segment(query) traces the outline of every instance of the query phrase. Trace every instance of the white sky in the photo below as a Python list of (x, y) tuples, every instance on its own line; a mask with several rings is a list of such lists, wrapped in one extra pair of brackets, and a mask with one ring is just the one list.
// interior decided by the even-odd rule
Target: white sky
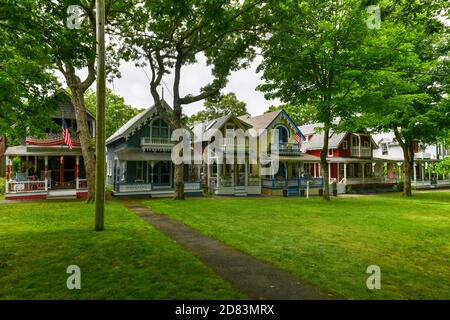
[[(230, 75), (228, 85), (222, 91), (222, 93), (234, 92), (239, 100), (245, 102), (249, 113), (253, 115), (259, 115), (263, 113), (272, 105), (279, 105), (280, 101), (269, 101), (265, 99), (263, 93), (256, 91), (256, 87), (262, 82), (261, 75), (256, 73), (256, 69), (262, 58), (258, 56), (249, 68), (234, 72)], [(153, 104), (153, 99), (149, 90), (149, 81), (145, 73), (150, 76), (150, 70), (146, 66), (145, 71), (139, 67), (135, 67), (134, 62), (123, 62), (119, 69), (121, 73), (122, 77), (118, 79), (114, 79), (113, 83), (107, 83), (107, 86), (113, 90), (118, 95), (123, 97), (126, 103), (136, 108), (149, 107)], [(210, 68), (206, 66), (206, 60), (204, 56), (201, 56), (196, 64), (183, 67), (180, 88), (181, 95), (192, 94), (198, 94), (201, 88), (210, 82), (212, 79)], [(168, 75), (163, 79), (167, 87), (163, 85), (164, 89), (164, 99), (172, 106), (172, 93), (173, 75)], [(191, 115), (199, 111), (203, 108), (203, 100), (183, 107), (184, 114)], [(82, 80), (86, 76), (86, 72), (79, 70), (79, 75)], [(58, 78), (65, 84), (62, 75), (58, 74)], [(95, 91), (95, 82), (90, 88)]]
[[(267, 110), (270, 105), (278, 105), (280, 101), (267, 101), (262, 93), (255, 89), (261, 82), (261, 74), (256, 74), (256, 69), (262, 58), (260, 57), (252, 63), (250, 68), (237, 71), (230, 75), (228, 85), (221, 91), (224, 93), (234, 92), (238, 99), (246, 103), (248, 111), (253, 115), (258, 115)], [(114, 88), (115, 93), (123, 97), (127, 103), (135, 107), (150, 107), (153, 103), (153, 99), (148, 88), (149, 82), (145, 72), (150, 76), (150, 71), (148, 67), (144, 70), (134, 66), (134, 63), (123, 63), (120, 68), (122, 78), (114, 80), (113, 85), (108, 83), (108, 87)], [(204, 56), (201, 56), (196, 64), (183, 67), (180, 88), (181, 95), (192, 94), (199, 94), (200, 88), (208, 84), (212, 79), (210, 69), (206, 65), (206, 60)], [(172, 106), (172, 93), (173, 75), (168, 75), (163, 79), (167, 87), (163, 85), (164, 89), (164, 99)], [(204, 100), (203, 101), (184, 106), (184, 113), (190, 115), (202, 109)]]

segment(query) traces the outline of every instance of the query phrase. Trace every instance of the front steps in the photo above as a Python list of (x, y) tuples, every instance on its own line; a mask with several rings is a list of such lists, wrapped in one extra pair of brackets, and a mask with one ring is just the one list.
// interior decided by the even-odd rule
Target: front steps
[(239, 197), (246, 197), (247, 195), (246, 187), (245, 186), (243, 187), (235, 187), (234, 190), (234, 196)]
[(50, 190), (48, 193), (47, 199), (52, 200), (70, 200), (77, 199), (77, 191), (75, 190)]

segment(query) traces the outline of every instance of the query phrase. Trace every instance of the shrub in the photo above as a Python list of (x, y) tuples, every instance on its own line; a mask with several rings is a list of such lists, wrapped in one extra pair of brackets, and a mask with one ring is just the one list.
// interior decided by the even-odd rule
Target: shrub
[(21, 158), (17, 156), (13, 158), (12, 163), (12, 169), (13, 179), (15, 179), (16, 175), (19, 171), (20, 170)]
[(403, 191), (404, 187), (404, 183), (405, 182), (401, 181), (399, 182), (398, 182), (396, 186), (396, 190), (400, 192)]
[(1, 178), (0, 176), (0, 194), (4, 194), (6, 189), (6, 180), (5, 178)]
[(113, 186), (109, 184), (106, 184), (105, 187), (105, 192), (107, 193), (111, 193), (113, 190)]

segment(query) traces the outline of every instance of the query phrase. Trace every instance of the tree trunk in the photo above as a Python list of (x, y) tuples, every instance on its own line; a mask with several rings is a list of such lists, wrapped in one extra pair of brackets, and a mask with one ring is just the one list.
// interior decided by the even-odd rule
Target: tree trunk
[(174, 199), (177, 200), (184, 200), (185, 196), (184, 191), (184, 164), (178, 164), (180, 165), (175, 165), (174, 184)]
[(324, 200), (330, 200), (329, 181), (329, 171), (327, 159), (329, 142), (329, 129), (327, 126), (324, 130), (324, 136), (323, 147), (320, 154), (322, 171), (322, 175), (324, 180), (323, 199)]
[(405, 143), (405, 147), (403, 151), (404, 155), (404, 161), (403, 174), (404, 186), (403, 195), (407, 197), (411, 197), (412, 195), (412, 179), (414, 167), (414, 161), (413, 142), (411, 141), (406, 141)]
[(80, 140), (82, 153), (83, 156), (86, 174), (88, 190), (89, 193), (88, 200), (90, 202), (94, 201), (95, 191), (95, 161), (93, 143), (93, 138), (90, 133), (88, 125), (86, 108), (84, 98), (84, 93), (81, 87), (75, 85), (70, 87), (72, 93), (71, 100), (74, 106), (76, 115), (77, 125), (77, 132)]

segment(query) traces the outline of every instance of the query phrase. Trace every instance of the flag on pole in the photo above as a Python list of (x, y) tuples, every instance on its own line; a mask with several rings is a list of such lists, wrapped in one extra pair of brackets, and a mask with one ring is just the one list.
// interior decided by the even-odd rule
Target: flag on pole
[(299, 146), (300, 147), (301, 147), (302, 141), (301, 134), (300, 136), (297, 132), (294, 136), (294, 138)]
[(64, 119), (62, 121), (63, 136), (64, 142), (68, 147), (70, 150), (74, 147), (73, 146), (69, 130), (66, 123)]

